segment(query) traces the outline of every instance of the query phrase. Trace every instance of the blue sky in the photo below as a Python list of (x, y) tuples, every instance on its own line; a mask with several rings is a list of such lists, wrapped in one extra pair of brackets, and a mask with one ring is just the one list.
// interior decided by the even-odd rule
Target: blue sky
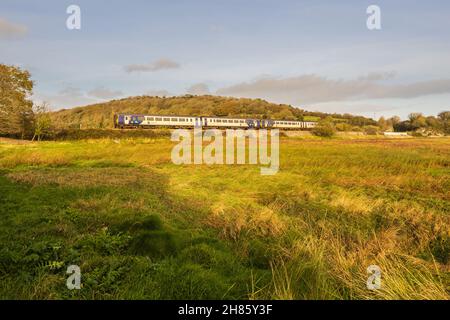
[[(259, 97), (273, 102), (290, 104), (310, 110), (360, 114), (372, 117), (399, 115), (404, 118), (411, 112), (422, 112), (429, 116), (450, 108), (450, 1), (363, 1), (289, 1), (261, 0), (121, 1), (1, 0), (0, 5), (0, 63), (14, 64), (30, 70), (36, 83), (33, 100), (49, 102), (54, 109), (65, 108), (134, 95), (150, 94), (169, 95), (210, 93), (231, 96)], [(381, 8), (381, 30), (369, 31), (366, 26), (366, 8), (373, 3)], [(67, 30), (66, 25), (66, 7), (76, 3), (81, 9), (81, 30)]]

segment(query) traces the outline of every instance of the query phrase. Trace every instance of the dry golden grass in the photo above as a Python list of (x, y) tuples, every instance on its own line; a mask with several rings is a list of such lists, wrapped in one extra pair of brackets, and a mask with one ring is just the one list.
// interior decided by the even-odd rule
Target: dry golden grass
[(218, 230), (223, 238), (236, 241), (243, 234), (254, 236), (269, 237), (281, 235), (286, 228), (285, 222), (283, 221), (281, 217), (268, 208), (260, 208), (248, 206), (226, 206), (223, 204), (216, 204), (212, 209), (211, 213), (205, 220), (205, 224)]

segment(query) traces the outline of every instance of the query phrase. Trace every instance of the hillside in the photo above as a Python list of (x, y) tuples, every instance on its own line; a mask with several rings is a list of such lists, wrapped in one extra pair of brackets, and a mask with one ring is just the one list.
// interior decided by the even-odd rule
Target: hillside
[[(184, 95), (186, 96), (166, 97), (136, 96), (87, 106), (61, 110), (52, 113), (53, 124), (58, 128), (112, 128), (113, 114), (122, 112), (127, 113), (174, 115), (223, 116), (250, 117), (288, 120), (319, 119), (330, 115), (324, 113), (307, 111), (284, 104), (275, 104), (259, 99), (233, 98), (214, 96), (198, 96)], [(372, 119), (347, 115), (341, 115), (333, 114), (332, 117), (338, 121), (347, 121), (353, 125), (363, 125), (374, 124)]]

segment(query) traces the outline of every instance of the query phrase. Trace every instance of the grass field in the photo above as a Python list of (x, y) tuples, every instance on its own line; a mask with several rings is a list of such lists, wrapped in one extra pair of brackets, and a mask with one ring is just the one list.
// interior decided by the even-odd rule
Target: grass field
[[(450, 295), (449, 259), (450, 245), (450, 139), (349, 139), (285, 138), (281, 139), (280, 172), (273, 176), (260, 176), (259, 166), (242, 165), (224, 166), (176, 166), (169, 160), (173, 144), (168, 138), (117, 140), (87, 140), (67, 142), (17, 143), (13, 141), (0, 141), (0, 298), (5, 299), (270, 299), (448, 299)], [(82, 290), (67, 290), (66, 285), (66, 267), (73, 264), (81, 266)], [(368, 265), (378, 265), (382, 271), (382, 288), (373, 292), (366, 287)]]

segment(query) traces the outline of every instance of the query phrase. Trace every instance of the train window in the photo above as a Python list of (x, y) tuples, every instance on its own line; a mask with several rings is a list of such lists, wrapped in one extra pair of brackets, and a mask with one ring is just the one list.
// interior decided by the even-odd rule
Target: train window
[(171, 121), (177, 122), (178, 120), (178, 118), (171, 118)]
[(239, 120), (234, 120), (234, 123), (239, 123)]
[(162, 121), (162, 118), (155, 118), (155, 121)]
[(128, 120), (128, 117), (126, 115), (125, 120)]
[(170, 118), (164, 118), (163, 120), (165, 121), (169, 121), (170, 123)]
[(147, 120), (150, 121), (154, 121), (154, 117), (148, 117)]

